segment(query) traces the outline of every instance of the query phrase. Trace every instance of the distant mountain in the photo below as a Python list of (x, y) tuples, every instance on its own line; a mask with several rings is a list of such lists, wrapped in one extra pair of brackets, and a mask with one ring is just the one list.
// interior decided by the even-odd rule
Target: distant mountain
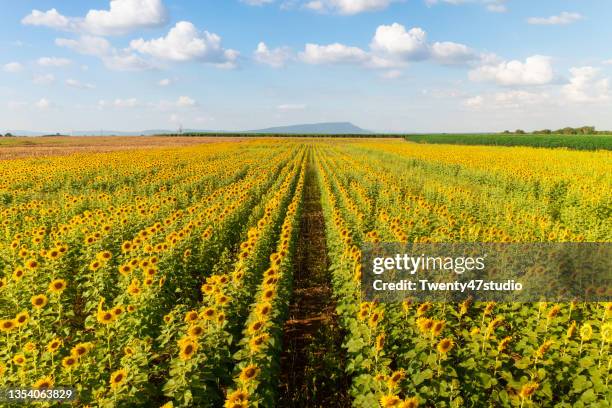
[[(304, 124), (276, 127), (272, 127), (263, 129), (242, 131), (226, 131), (208, 130), (184, 129), (183, 133), (214, 133), (243, 134), (257, 134), (261, 133), (280, 134), (370, 134), (374, 133), (363, 129), (349, 122), (327, 122), (325, 123)], [(134, 132), (126, 131), (100, 130), (94, 131), (89, 130), (85, 131), (75, 131), (64, 133), (65, 135), (84, 136), (130, 136), (176, 134), (177, 130), (151, 129), (153, 130), (133, 131)], [(15, 135), (24, 136), (36, 136), (57, 134), (54, 132), (37, 132), (16, 130), (18, 131), (5, 131), (1, 133), (9, 132)]]
[(276, 127), (272, 127), (263, 129), (244, 132), (245, 133), (260, 133), (283, 134), (371, 134), (372, 132), (363, 129), (349, 122), (328, 122), (326, 123), (304, 124)]

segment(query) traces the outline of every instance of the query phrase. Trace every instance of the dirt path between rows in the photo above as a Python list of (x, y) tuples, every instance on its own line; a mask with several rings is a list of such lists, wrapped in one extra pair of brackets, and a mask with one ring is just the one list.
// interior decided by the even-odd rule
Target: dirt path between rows
[(283, 352), (281, 356), (281, 371), (278, 407), (350, 407), (350, 401), (347, 393), (348, 381), (343, 371), (344, 365), (341, 343), (343, 337), (337, 321), (329, 274), (324, 220), (320, 199), (320, 193), (314, 163), (309, 161), (305, 183), (305, 198), (301, 220), (300, 236), (295, 260), (294, 279), (294, 291), (289, 310), (289, 317), (284, 327), (283, 342)]

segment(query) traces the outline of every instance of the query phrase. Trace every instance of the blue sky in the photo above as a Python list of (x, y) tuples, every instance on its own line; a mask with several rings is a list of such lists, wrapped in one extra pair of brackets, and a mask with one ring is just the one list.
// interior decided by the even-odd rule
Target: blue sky
[(589, 125), (612, 129), (612, 47), (612, 2), (601, 0), (280, 0), (101, 0), (90, 1), (28, 0), (20, 1), (0, 0), (0, 131), (23, 129), (38, 131), (175, 129), (179, 127), (204, 129), (243, 130), (290, 124), (346, 120), (375, 131), (429, 132), (491, 131)]

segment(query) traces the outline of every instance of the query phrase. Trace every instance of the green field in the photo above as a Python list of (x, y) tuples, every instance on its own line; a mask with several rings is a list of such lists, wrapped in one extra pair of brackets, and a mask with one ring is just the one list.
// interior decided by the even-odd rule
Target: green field
[(518, 135), (486, 134), (431, 134), (429, 135), (410, 135), (406, 136), (406, 140), (418, 143), (441, 144), (474, 145), (522, 146), (549, 148), (559, 148), (561, 147), (578, 150), (612, 150), (612, 135), (562, 135), (558, 134), (546, 135), (536, 135), (532, 134)]

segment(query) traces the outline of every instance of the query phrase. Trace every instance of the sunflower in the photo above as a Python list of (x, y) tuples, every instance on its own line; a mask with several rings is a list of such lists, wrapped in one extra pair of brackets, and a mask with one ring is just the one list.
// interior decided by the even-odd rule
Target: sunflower
[(405, 371), (403, 370), (399, 370), (395, 371), (388, 377), (387, 382), (388, 385), (390, 389), (394, 389), (405, 377)]
[(34, 353), (36, 350), (36, 345), (32, 342), (27, 342), (24, 346), (23, 348), (24, 352), (29, 353)]
[(582, 326), (580, 330), (580, 334), (582, 341), (586, 341), (590, 340), (593, 334), (593, 330), (591, 325), (587, 323)]
[(76, 357), (72, 356), (67, 356), (62, 359), (62, 366), (67, 370), (71, 370), (76, 367), (77, 363), (78, 362)]
[(102, 324), (108, 324), (112, 323), (115, 319), (116, 316), (110, 311), (100, 310), (97, 313), (97, 321)]
[(431, 331), (432, 335), (435, 337), (439, 336), (443, 330), (445, 326), (446, 322), (444, 321), (435, 321), (432, 326)]
[(134, 247), (133, 246), (132, 242), (128, 241), (126, 241), (122, 244), (121, 248), (122, 252), (126, 253), (132, 251), (130, 250)]
[(381, 321), (383, 316), (382, 312), (373, 312), (368, 321), (369, 326), (372, 327), (376, 327), (380, 321)]
[(88, 342), (86, 343), (79, 343), (72, 348), (71, 351), (71, 356), (78, 358), (82, 357), (88, 353), (93, 347), (93, 343)]
[(29, 311), (22, 311), (16, 315), (15, 319), (14, 319), (17, 325), (18, 326), (22, 326), (28, 323), (30, 316), (28, 312)]
[(385, 343), (385, 335), (383, 334), (381, 334), (377, 336), (375, 340), (375, 348), (376, 352), (379, 352), (383, 350)]
[(416, 323), (419, 330), (420, 331), (424, 334), (425, 334), (431, 330), (434, 324), (434, 320), (427, 318), (421, 317), (416, 320)]
[(27, 269), (31, 270), (35, 270), (38, 268), (39, 264), (35, 259), (30, 259), (26, 261), (25, 266)]
[(254, 379), (259, 374), (260, 370), (259, 368), (254, 365), (251, 364), (243, 368), (240, 373), (239, 377), (240, 381), (244, 382), (245, 383), (250, 381)]
[(394, 395), (385, 395), (380, 398), (379, 402), (381, 407), (384, 408), (391, 408), (398, 407), (401, 401), (400, 398)]
[(40, 295), (36, 295), (31, 298), (31, 302), (34, 307), (38, 309), (40, 309), (47, 305), (48, 301), (48, 300), (47, 296), (43, 294), (38, 294)]
[(135, 296), (139, 295), (141, 292), (140, 283), (138, 279), (134, 278), (130, 284), (127, 289), (127, 291), (130, 295)]
[(188, 335), (191, 337), (198, 337), (204, 334), (205, 330), (202, 326), (198, 325), (194, 325), (190, 327), (188, 331)]
[(131, 273), (133, 269), (131, 265), (127, 264), (126, 264), (119, 266), (118, 270), (123, 276), (127, 276)]
[(13, 358), (13, 363), (20, 366), (25, 365), (25, 364), (27, 361), (25, 355), (21, 354), (16, 354)]
[(91, 262), (88, 269), (94, 272), (101, 268), (102, 266), (102, 264), (100, 260), (95, 260)]
[(449, 338), (444, 338), (438, 343), (437, 348), (438, 352), (442, 354), (446, 354), (447, 353), (453, 348), (454, 344), (453, 340)]
[(55, 279), (50, 283), (49, 288), (49, 292), (57, 294), (62, 293), (66, 288), (67, 284), (65, 280), (63, 279)]
[(97, 254), (96, 257), (99, 260), (105, 262), (109, 261), (112, 257), (112, 256), (111, 252), (107, 251), (104, 251)]
[(4, 364), (0, 363), (0, 379), (3, 376), (6, 371), (6, 366)]
[(230, 403), (238, 403), (248, 401), (249, 397), (249, 393), (245, 390), (239, 389), (232, 392), (232, 393), (228, 395), (226, 401)]
[(197, 311), (193, 310), (191, 311), (190, 311), (185, 314), (184, 321), (187, 323), (192, 323), (198, 320), (198, 315)]
[(419, 404), (419, 401), (417, 397), (411, 397), (402, 401), (398, 406), (398, 408), (418, 408)]
[(6, 332), (11, 331), (17, 327), (17, 322), (13, 319), (8, 319), (4, 320), (0, 320), (0, 331), (2, 331)]
[(111, 389), (115, 389), (121, 386), (127, 379), (127, 370), (123, 368), (118, 370), (117, 370), (112, 373), (110, 379), (110, 385)]
[(566, 338), (568, 339), (572, 338), (576, 330), (576, 322), (574, 321), (573, 320), (568, 329), (566, 333)]
[(265, 333), (254, 337), (249, 340), (249, 345), (250, 349), (256, 352), (258, 352), (266, 342), (269, 338), (269, 334)]
[(0, 281), (0, 290), (1, 290), (7, 286), (7, 279), (5, 278), (1, 278)]
[(529, 382), (522, 386), (521, 390), (520, 390), (519, 394), (522, 399), (524, 399), (528, 398), (535, 393), (535, 391), (539, 388), (539, 384), (534, 382)]
[(419, 317), (426, 313), (428, 311), (429, 311), (432, 306), (433, 305), (429, 302), (425, 302), (421, 304), (420, 304), (417, 309), (417, 316)]
[(46, 376), (41, 378), (35, 382), (33, 387), (37, 389), (48, 389), (54, 386), (54, 382), (53, 378), (49, 376)]
[(498, 347), (498, 352), (500, 352), (500, 353), (505, 351), (509, 343), (511, 342), (512, 338), (511, 336), (507, 336), (499, 342)]
[(123, 306), (119, 305), (117, 306), (115, 306), (111, 311), (112, 314), (116, 316), (119, 316), (124, 313), (125, 310)]
[(16, 268), (13, 272), (12, 276), (15, 281), (18, 281), (24, 276), (25, 272), (22, 268)]
[(265, 326), (265, 322), (262, 320), (257, 320), (248, 327), (247, 332), (252, 335), (260, 331)]
[(191, 359), (196, 352), (199, 345), (193, 338), (187, 337), (182, 339), (178, 341), (180, 351), (179, 352), (179, 358), (184, 361)]
[(536, 356), (539, 358), (543, 357), (545, 354), (550, 348), (554, 343), (555, 342), (551, 340), (547, 340), (540, 346), (536, 352)]
[(49, 342), (46, 347), (46, 350), (50, 353), (55, 353), (59, 349), (62, 344), (62, 340), (58, 338), (55, 338)]

